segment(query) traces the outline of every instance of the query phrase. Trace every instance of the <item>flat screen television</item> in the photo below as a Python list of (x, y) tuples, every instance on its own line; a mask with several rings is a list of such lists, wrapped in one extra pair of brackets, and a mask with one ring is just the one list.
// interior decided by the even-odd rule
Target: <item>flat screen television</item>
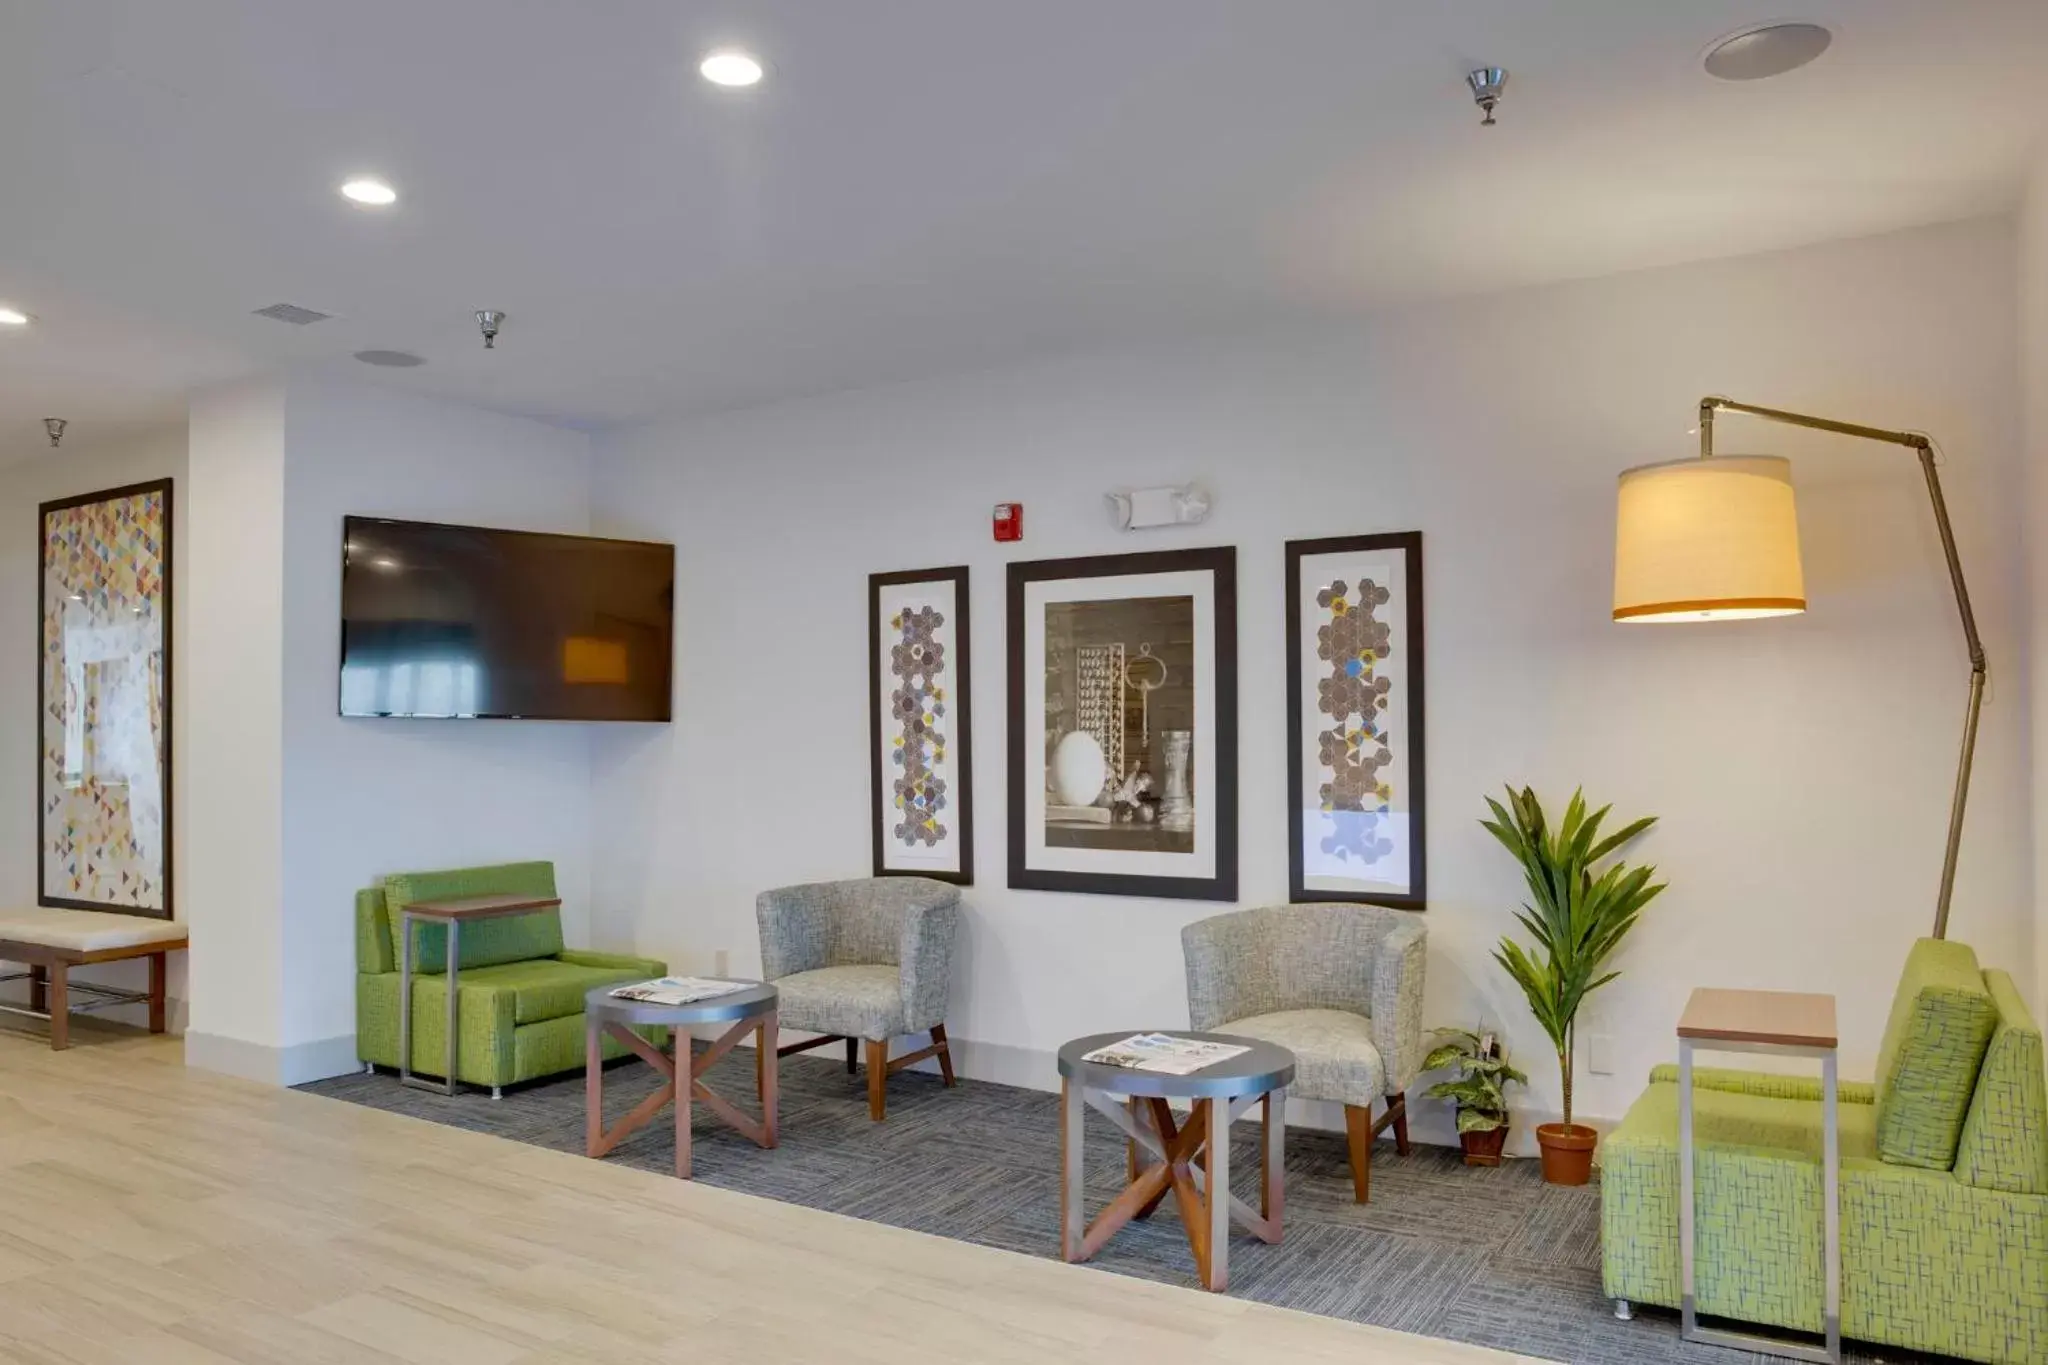
[(343, 716), (631, 721), (670, 721), (674, 570), (673, 545), (350, 516), (344, 522), (339, 710)]

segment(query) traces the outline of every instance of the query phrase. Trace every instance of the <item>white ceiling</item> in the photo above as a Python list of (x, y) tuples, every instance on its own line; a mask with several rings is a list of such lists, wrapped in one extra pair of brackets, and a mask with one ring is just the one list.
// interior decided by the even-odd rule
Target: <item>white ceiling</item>
[[(44, 414), (71, 417), (76, 434), (179, 413), (188, 387), (276, 366), (324, 367), (567, 423), (614, 423), (974, 367), (1037, 351), (1594, 274), (1880, 231), (2006, 208), (2045, 114), (2032, 97), (2048, 46), (2048, 2), (2025, 0), (1803, 0), (1795, 13), (1836, 29), (1836, 45), (1815, 65), (1769, 83), (1723, 85), (1698, 70), (1710, 40), (1778, 12), (1772, 0), (726, 0), (0, 0), (0, 296), (39, 315), (38, 326), (0, 336), (0, 456), (36, 447)], [(695, 77), (698, 54), (721, 42), (754, 47), (772, 67), (752, 92), (718, 92)], [(1488, 62), (1512, 71), (1499, 128), (1480, 130), (1462, 74)], [(333, 188), (361, 170), (388, 176), (404, 197), (383, 213), (351, 208)], [(348, 353), (368, 346), (417, 350), (429, 364), (403, 373), (364, 369)], [(248, 315), (282, 300), (339, 315), (302, 331)], [(469, 315), (481, 306), (510, 312), (499, 350), (483, 352)]]

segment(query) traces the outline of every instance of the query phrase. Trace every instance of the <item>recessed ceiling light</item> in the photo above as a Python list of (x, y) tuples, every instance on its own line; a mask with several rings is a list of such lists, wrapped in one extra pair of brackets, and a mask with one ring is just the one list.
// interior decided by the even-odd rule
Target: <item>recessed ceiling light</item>
[(11, 326), (15, 327), (26, 326), (31, 320), (29, 315), (15, 307), (0, 305), (0, 326)]
[(700, 74), (707, 80), (722, 87), (739, 88), (753, 86), (763, 80), (764, 68), (759, 59), (749, 53), (735, 49), (725, 49), (708, 53), (700, 64)]
[(1728, 81), (1748, 81), (1776, 77), (1811, 63), (1829, 47), (1833, 37), (1828, 29), (1813, 23), (1794, 22), (1769, 24), (1739, 32), (1716, 43), (1705, 56), (1704, 65), (1709, 74)]
[(381, 207), (396, 203), (397, 193), (387, 182), (367, 176), (346, 181), (340, 188), (341, 194), (353, 202), (366, 206)]

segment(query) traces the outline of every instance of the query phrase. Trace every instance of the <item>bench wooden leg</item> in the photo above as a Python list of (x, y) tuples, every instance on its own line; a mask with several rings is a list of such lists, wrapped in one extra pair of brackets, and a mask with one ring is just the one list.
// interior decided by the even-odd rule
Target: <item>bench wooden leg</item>
[(152, 1034), (163, 1034), (166, 1029), (167, 979), (167, 953), (152, 953), (148, 959), (148, 1007), (149, 1029)]
[(48, 1006), (50, 1017), (50, 1034), (52, 1050), (65, 1050), (69, 1045), (68, 966), (62, 962), (50, 966), (48, 985)]
[(29, 969), (29, 1009), (46, 1012), (48, 1007), (48, 996), (47, 991), (48, 973), (46, 968), (38, 965), (31, 965)]

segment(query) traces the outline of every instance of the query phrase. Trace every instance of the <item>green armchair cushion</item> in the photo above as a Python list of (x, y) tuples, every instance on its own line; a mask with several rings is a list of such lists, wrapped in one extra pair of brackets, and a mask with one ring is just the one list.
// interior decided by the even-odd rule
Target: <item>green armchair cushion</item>
[(1885, 1162), (1945, 1171), (1952, 1168), (1984, 1053), (1998, 1021), (1998, 1011), (1972, 951), (1966, 944), (1923, 938), (1914, 945), (1901, 978), (1877, 1060), (1877, 1149)]
[[(1818, 1104), (1823, 1100), (1823, 1084), (1818, 1076), (1756, 1072), (1748, 1070), (1694, 1067), (1695, 1090), (1719, 1090), (1768, 1098), (1800, 1100)], [(1838, 1081), (1838, 1103), (1870, 1105), (1874, 1102), (1874, 1086), (1867, 1082)], [(1676, 1084), (1679, 1070), (1676, 1064), (1667, 1063), (1654, 1066), (1649, 1077), (1652, 1084)]]
[(1983, 976), (2000, 1016), (1980, 1069), (1976, 1092), (1962, 1129), (1954, 1169), (1957, 1178), (1973, 1186), (2036, 1195), (2048, 1194), (2048, 1092), (2041, 1029), (2028, 1012), (2008, 973), (1989, 969)]
[[(394, 874), (384, 880), (387, 919), (395, 926), (403, 906), (422, 901), (506, 894), (551, 898), (557, 896), (552, 862), (530, 862), (451, 870)], [(462, 970), (557, 956), (565, 947), (558, 909), (475, 922), (464, 926), (459, 934)], [(446, 926), (417, 920), (412, 925), (414, 971), (438, 974), (446, 969)]]

